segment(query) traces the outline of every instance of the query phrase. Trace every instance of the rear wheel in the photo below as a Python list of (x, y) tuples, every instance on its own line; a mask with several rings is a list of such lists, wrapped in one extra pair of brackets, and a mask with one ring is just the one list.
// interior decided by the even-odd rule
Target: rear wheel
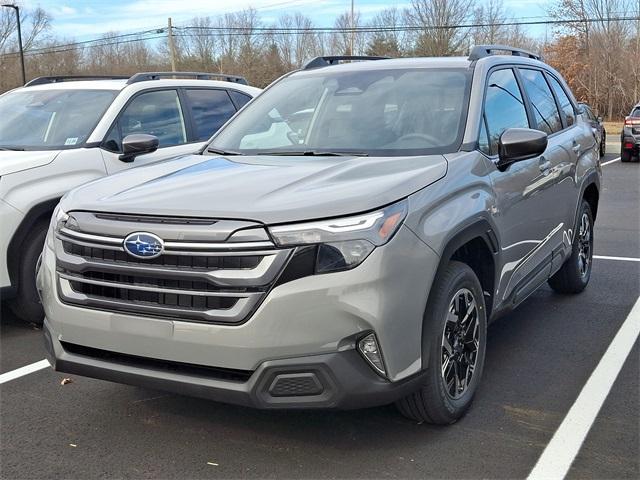
[(606, 134), (603, 129), (601, 140), (600, 149), (600, 156), (601, 158), (605, 156), (606, 152)]
[(571, 255), (560, 269), (550, 278), (548, 282), (552, 289), (560, 293), (578, 293), (584, 290), (589, 282), (591, 273), (593, 253), (593, 217), (589, 203), (583, 199), (579, 216), (578, 230), (574, 236)]
[(454, 261), (447, 266), (444, 272), (436, 277), (425, 313), (423, 328), (428, 350), (428, 364), (425, 381), (419, 390), (397, 402), (397, 407), (403, 415), (413, 420), (438, 424), (451, 424), (463, 416), (470, 406), (480, 381), (484, 364), (486, 345), (486, 314), (481, 285), (473, 270), (465, 264)]
[(10, 301), (9, 305), (14, 314), (23, 321), (33, 323), (37, 325), (42, 325), (44, 317), (44, 313), (36, 287), (36, 265), (43, 248), (48, 226), (48, 222), (39, 222), (31, 231), (23, 245), (20, 253), (21, 257), (17, 278), (17, 293), (16, 297)]

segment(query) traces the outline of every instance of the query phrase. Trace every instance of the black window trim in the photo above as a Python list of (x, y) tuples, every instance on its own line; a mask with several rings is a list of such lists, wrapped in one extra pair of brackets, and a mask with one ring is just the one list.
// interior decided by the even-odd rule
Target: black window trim
[[(551, 93), (560, 118), (562, 128), (558, 131), (547, 134), (548, 138), (552, 138), (568, 129), (564, 115), (564, 111), (560, 108), (558, 100), (553, 89), (545, 75), (546, 71), (541, 68), (525, 66), (522, 66), (517, 69), (528, 70), (533, 70), (541, 72), (544, 80)], [(531, 111), (530, 124), (530, 128), (538, 130), (533, 107), (527, 91), (524, 87), (524, 81), (522, 81), (522, 85), (526, 99), (525, 101)], [(520, 73), (518, 70), (518, 75), (520, 78)], [(535, 124), (535, 127), (531, 126)]]
[[(577, 125), (577, 120), (578, 110), (571, 97), (562, 82), (554, 75), (546, 69), (541, 69), (556, 101), (556, 104), (560, 112), (563, 126), (562, 130), (556, 133), (564, 132), (566, 130), (573, 128)], [(574, 113), (574, 123), (571, 125), (567, 125), (564, 109), (560, 107), (560, 102), (554, 89), (549, 79), (550, 78), (554, 79), (558, 84), (568, 99)]]
[[(481, 121), (484, 121), (488, 139), (490, 146), (490, 137), (488, 125), (486, 120), (485, 109), (487, 91), (490, 83), (488, 81), (492, 74), (497, 71), (511, 69), (515, 78), (523, 100), (525, 108), (525, 113), (527, 117), (528, 123), (531, 129), (532, 121), (530, 109), (527, 103), (528, 102), (528, 98), (525, 94), (521, 80), (517, 71), (517, 64), (501, 64), (491, 68), (487, 73), (484, 80), (484, 87), (481, 112)], [(478, 135), (477, 146), (476, 150), (495, 163), (498, 158), (498, 153), (491, 155), (480, 150), (479, 145), (479, 137), (481, 128), (478, 128)]]
[(105, 145), (107, 138), (115, 126), (117, 126), (121, 140), (122, 138), (122, 132), (119, 123), (118, 123), (123, 114), (132, 102), (138, 97), (143, 94), (160, 91), (176, 91), (179, 100), (183, 118), (185, 122), (185, 127), (187, 142), (176, 145), (161, 147), (161, 149), (191, 144), (192, 143), (201, 143), (189, 141), (192, 136), (190, 113), (185, 111), (185, 106), (179, 90), (184, 87), (157, 87), (138, 91), (130, 97), (120, 110), (114, 120), (113, 120), (99, 144), (99, 148), (114, 154), (123, 153), (121, 152), (108, 149)]
[[(191, 125), (191, 134), (188, 135), (189, 143), (197, 143), (208, 142), (217, 131), (212, 133), (206, 140), (197, 140), (197, 128), (195, 124), (196, 123), (192, 113), (192, 103), (186, 92), (188, 90), (204, 90), (208, 91), (217, 90), (225, 92), (234, 110), (234, 114), (221, 125), (226, 124), (239, 110), (232, 97), (229, 93), (229, 89), (224, 87), (186, 86), (178, 87), (183, 90), (181, 93), (184, 98), (185, 103), (182, 104), (188, 107), (189, 117), (189, 122)], [(245, 93), (245, 94), (251, 98), (251, 96)]]
[[(236, 110), (236, 112), (242, 109), (248, 103), (254, 98), (252, 95), (244, 91), (234, 88), (225, 88), (225, 89), (231, 100)], [(229, 92), (232, 91), (246, 96), (249, 97), (249, 101), (247, 101), (244, 105), (240, 106), (234, 101), (233, 97)]]

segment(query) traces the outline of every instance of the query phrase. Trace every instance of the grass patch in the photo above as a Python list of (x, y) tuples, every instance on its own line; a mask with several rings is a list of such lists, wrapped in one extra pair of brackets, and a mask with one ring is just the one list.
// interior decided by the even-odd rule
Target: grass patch
[(624, 123), (623, 121), (607, 121), (603, 122), (608, 137), (613, 136), (618, 136), (621, 134)]

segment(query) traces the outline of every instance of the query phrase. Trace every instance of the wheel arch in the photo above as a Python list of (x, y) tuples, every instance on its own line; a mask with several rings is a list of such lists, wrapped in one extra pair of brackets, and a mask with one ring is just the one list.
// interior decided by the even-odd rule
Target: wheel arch
[(16, 287), (17, 276), (19, 272), (20, 258), (19, 252), (24, 242), (27, 238), (34, 226), (50, 217), (57, 204), (59, 203), (61, 197), (57, 197), (39, 203), (33, 206), (27, 213), (13, 235), (7, 249), (7, 267), (11, 284)]
[[(434, 280), (438, 278), (451, 260), (459, 261), (469, 266), (474, 272), (480, 281), (484, 295), (487, 320), (489, 319), (494, 307), (495, 289), (497, 284), (499, 264), (498, 257), (500, 249), (499, 240), (495, 230), (487, 218), (477, 218), (469, 222), (461, 225), (451, 233), (445, 243), (436, 272)], [(422, 368), (427, 368), (428, 364), (430, 343), (426, 337), (426, 333), (423, 325), (422, 336)], [(427, 300), (427, 304), (432, 301), (432, 293), (430, 293)]]

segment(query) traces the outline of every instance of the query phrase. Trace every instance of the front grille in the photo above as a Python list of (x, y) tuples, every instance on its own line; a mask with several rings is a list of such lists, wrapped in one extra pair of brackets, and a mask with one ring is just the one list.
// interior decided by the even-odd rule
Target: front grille
[(244, 256), (234, 256), (230, 257), (220, 256), (193, 256), (165, 254), (155, 258), (149, 259), (137, 259), (126, 253), (122, 250), (111, 250), (102, 248), (98, 248), (75, 244), (69, 241), (63, 241), (62, 243), (65, 252), (72, 255), (80, 256), (87, 259), (100, 260), (106, 260), (112, 262), (118, 262), (130, 264), (151, 265), (159, 265), (165, 267), (181, 269), (200, 269), (204, 270), (221, 269), (254, 269), (260, 262), (263, 257), (250, 255)]
[[(162, 224), (164, 234), (165, 250), (160, 256), (150, 259), (134, 257), (123, 250), (123, 240), (130, 233), (131, 223), (130, 215), (119, 225), (119, 216), (113, 215), (107, 219), (101, 218), (105, 214), (95, 214), (90, 218), (91, 232), (83, 231), (81, 222), (74, 218), (73, 231), (60, 224), (56, 229), (56, 259), (59, 296), (64, 302), (82, 307), (183, 320), (211, 323), (236, 324), (247, 320), (276, 281), (290, 255), (290, 250), (278, 249), (269, 241), (232, 242), (234, 226), (239, 222), (227, 222), (223, 220), (208, 220), (214, 238), (227, 237), (224, 242), (183, 242), (179, 240), (189, 233), (189, 224), (184, 221), (173, 226), (172, 220), (153, 217), (147, 226), (139, 219), (136, 228), (153, 233), (153, 225)], [(95, 232), (101, 221), (108, 222), (109, 235), (100, 235)], [(193, 224), (201, 237), (204, 219)], [(78, 218), (87, 218), (88, 213), (84, 212)]]
[(63, 349), (71, 353), (100, 360), (116, 363), (123, 365), (189, 375), (243, 383), (249, 380), (253, 372), (246, 370), (240, 370), (206, 366), (137, 356), (79, 345), (66, 342), (61, 342)]

